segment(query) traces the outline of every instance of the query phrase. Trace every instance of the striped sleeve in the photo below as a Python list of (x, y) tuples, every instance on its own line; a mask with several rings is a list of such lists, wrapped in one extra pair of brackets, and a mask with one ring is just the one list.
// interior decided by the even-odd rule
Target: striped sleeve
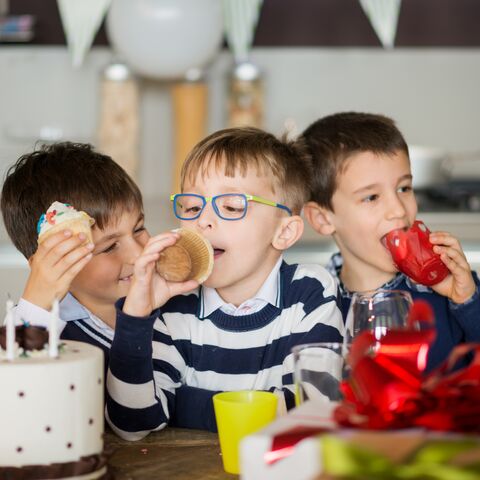
[(131, 441), (143, 438), (152, 431), (165, 428), (174, 407), (174, 389), (179, 386), (179, 373), (170, 359), (172, 346), (162, 322), (158, 318), (158, 311), (145, 318), (131, 317), (122, 312), (123, 298), (116, 303), (117, 319), (114, 337), (110, 354), (109, 370), (107, 376), (106, 418), (114, 431), (123, 438)]
[(320, 342), (343, 342), (344, 324), (341, 311), (338, 305), (338, 289), (334, 278), (323, 267), (316, 265), (298, 265), (292, 280), (291, 292), (300, 296), (294, 299), (301, 308), (301, 312), (296, 312), (292, 317), (291, 321), (292, 327), (286, 354), (283, 363), (283, 370), (282, 381), (286, 404), (289, 409), (294, 407), (294, 389), (293, 369), (294, 371), (292, 348), (297, 345)]

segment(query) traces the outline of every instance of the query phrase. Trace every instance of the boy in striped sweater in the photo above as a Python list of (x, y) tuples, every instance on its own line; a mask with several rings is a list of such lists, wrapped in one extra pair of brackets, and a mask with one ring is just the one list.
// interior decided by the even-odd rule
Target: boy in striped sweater
[(117, 302), (117, 322), (110, 354), (110, 369), (107, 380), (107, 418), (113, 429), (122, 437), (133, 441), (169, 424), (183, 427), (216, 430), (212, 396), (219, 391), (251, 389), (274, 391), (284, 398), (288, 407), (294, 405), (292, 345), (322, 341), (342, 341), (343, 322), (337, 303), (337, 286), (331, 275), (318, 265), (287, 265), (282, 259), (282, 253), (299, 239), (303, 231), (303, 221), (299, 214), (308, 194), (310, 175), (309, 160), (300, 145), (278, 139), (270, 134), (254, 128), (237, 128), (219, 131), (202, 140), (192, 151), (184, 163), (181, 181), (181, 194), (172, 196), (174, 212), (184, 227), (196, 230), (209, 239), (214, 249), (214, 266), (212, 274), (201, 287), (191, 282), (191, 290), (181, 295), (172, 296), (171, 285), (158, 276), (154, 267), (160, 252), (177, 239), (171, 231), (151, 238), (135, 264), (131, 288), (126, 298)]

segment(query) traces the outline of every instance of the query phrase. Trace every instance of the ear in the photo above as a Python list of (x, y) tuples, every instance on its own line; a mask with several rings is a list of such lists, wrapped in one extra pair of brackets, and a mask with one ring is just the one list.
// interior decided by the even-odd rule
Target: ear
[(278, 250), (285, 250), (292, 246), (302, 236), (304, 229), (304, 223), (302, 218), (298, 215), (294, 215), (283, 219), (277, 229), (272, 240), (272, 246)]
[(308, 222), (314, 230), (322, 235), (328, 236), (335, 233), (335, 227), (332, 222), (332, 212), (326, 208), (322, 207), (316, 202), (308, 202), (304, 205), (303, 212), (304, 210), (304, 215)]

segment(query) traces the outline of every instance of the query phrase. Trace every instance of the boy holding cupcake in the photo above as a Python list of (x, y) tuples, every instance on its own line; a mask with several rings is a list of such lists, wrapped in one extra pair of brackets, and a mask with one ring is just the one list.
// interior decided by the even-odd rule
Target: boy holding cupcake
[(304, 225), (299, 212), (307, 199), (310, 176), (309, 158), (299, 144), (279, 140), (271, 134), (252, 128), (235, 128), (216, 132), (197, 144), (185, 161), (182, 172), (181, 192), (171, 196), (173, 209), (182, 227), (200, 233), (213, 246), (214, 262), (212, 273), (202, 285), (187, 293), (176, 295), (161, 282), (154, 266), (164, 250), (164, 243), (156, 237), (150, 239), (135, 263), (131, 287), (127, 299), (118, 301), (115, 334), (110, 353), (110, 369), (107, 382), (107, 417), (112, 427), (120, 436), (132, 440), (138, 439), (169, 424), (183, 427), (216, 430), (212, 396), (219, 391), (252, 389), (274, 391), (284, 398), (288, 407), (294, 405), (292, 346), (299, 344), (322, 341), (342, 342), (343, 322), (337, 303), (337, 286), (331, 275), (322, 267), (314, 265), (287, 265), (282, 259), (282, 252), (293, 245), (302, 235)]
[[(90, 145), (66, 142), (46, 146), (23, 156), (8, 170), (2, 191), (1, 208), (5, 227), (14, 245), (29, 260), (30, 272), (24, 291), (16, 309), (16, 317), (37, 326), (48, 326), (51, 306), (55, 298), (60, 299), (60, 338), (90, 343), (103, 349), (107, 366), (116, 318), (115, 300), (128, 294), (135, 261), (148, 241), (149, 235), (144, 226), (143, 204), (140, 190), (125, 171), (109, 157), (94, 151)], [(172, 245), (179, 235), (171, 233), (163, 235)], [(185, 283), (175, 283), (171, 287), (181, 293)], [(186, 289), (193, 288), (191, 282)]]

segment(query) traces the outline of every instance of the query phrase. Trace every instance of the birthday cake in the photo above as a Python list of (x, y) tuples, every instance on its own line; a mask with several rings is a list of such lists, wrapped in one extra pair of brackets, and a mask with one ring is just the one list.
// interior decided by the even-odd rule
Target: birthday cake
[(0, 438), (0, 479), (55, 479), (74, 478), (80, 480), (100, 478), (106, 474), (106, 461), (103, 451), (104, 418), (103, 413), (103, 352), (98, 348), (81, 342), (67, 341), (58, 344), (58, 356), (52, 356), (48, 346), (48, 333), (40, 327), (30, 327), (23, 325), (15, 329), (15, 353), (12, 359), (8, 354), (8, 334), (5, 327), (0, 328)]

